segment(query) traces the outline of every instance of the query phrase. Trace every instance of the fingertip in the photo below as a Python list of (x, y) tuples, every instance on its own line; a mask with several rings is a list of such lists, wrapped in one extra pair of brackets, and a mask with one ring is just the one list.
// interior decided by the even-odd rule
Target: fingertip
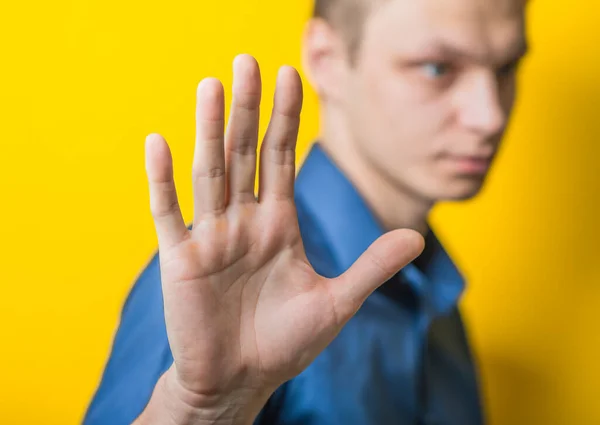
[(145, 143), (145, 153), (146, 151), (145, 160), (146, 168), (147, 172), (153, 175), (156, 173), (155, 169), (161, 168), (164, 161), (171, 161), (171, 153), (168, 145), (164, 137), (157, 133), (151, 133), (146, 136)]
[(197, 86), (197, 96), (202, 97), (215, 98), (221, 95), (224, 91), (223, 85), (219, 79), (214, 77), (206, 77), (199, 82)]
[(292, 66), (288, 65), (284, 65), (279, 68), (277, 79), (277, 85), (283, 85), (290, 86), (296, 90), (302, 90), (301, 78), (299, 72)]
[(253, 56), (246, 54), (240, 54), (234, 59), (233, 70), (233, 88), (234, 102), (240, 103), (245, 107), (253, 109), (257, 108), (260, 104), (262, 92), (262, 85), (261, 74), (258, 62)]
[(157, 133), (149, 133), (146, 137), (146, 141), (157, 139), (157, 138), (160, 139), (162, 138), (161, 134)]
[(145, 141), (145, 148), (147, 152), (154, 152), (166, 143), (164, 139), (160, 134), (156, 133), (151, 133), (146, 136)]
[(397, 248), (403, 250), (407, 250), (409, 255), (413, 257), (412, 259), (416, 258), (422, 253), (425, 248), (425, 239), (422, 234), (415, 230), (404, 228), (406, 229), (398, 229), (392, 232), (394, 236), (394, 240)]
[(240, 54), (236, 55), (233, 61), (233, 66), (234, 72), (242, 67), (258, 67), (258, 63), (257, 59), (253, 56), (249, 54), (245, 53)]
[(418, 247), (419, 255), (422, 253), (425, 248), (425, 238), (420, 233), (416, 232), (415, 232), (418, 239)]
[(413, 241), (414, 245), (415, 245), (415, 249), (419, 251), (419, 254), (424, 250), (425, 246), (425, 239), (423, 235), (417, 231), (415, 230), (408, 229), (404, 229), (406, 239), (407, 238)]
[(289, 77), (295, 78), (298, 77), (299, 79), (299, 73), (296, 69), (296, 68), (290, 65), (282, 65), (279, 69), (278, 73), (278, 77), (282, 78)]
[(219, 79), (212, 77), (208, 77), (201, 80), (197, 87), (196, 112), (196, 117), (197, 121), (221, 121), (224, 119), (225, 99), (223, 84)]
[(293, 66), (285, 65), (279, 68), (277, 79), (277, 87), (275, 97), (275, 101), (284, 115), (294, 116), (300, 114), (302, 108), (303, 98), (303, 91), (301, 78), (297, 70)]

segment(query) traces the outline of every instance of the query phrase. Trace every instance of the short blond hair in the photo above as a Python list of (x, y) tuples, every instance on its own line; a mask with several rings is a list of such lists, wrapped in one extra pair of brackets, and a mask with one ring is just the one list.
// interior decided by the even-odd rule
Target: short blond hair
[(360, 46), (364, 25), (371, 10), (374, 4), (381, 2), (383, 0), (315, 0), (314, 6), (313, 17), (322, 19), (329, 23), (332, 27), (339, 31), (347, 44), (352, 59)]

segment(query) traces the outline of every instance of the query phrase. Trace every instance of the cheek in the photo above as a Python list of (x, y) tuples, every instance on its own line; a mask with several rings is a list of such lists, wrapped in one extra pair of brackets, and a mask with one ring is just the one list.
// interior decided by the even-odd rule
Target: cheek
[(397, 157), (401, 156), (411, 161), (421, 161), (438, 153), (442, 146), (443, 134), (449, 120), (449, 101), (442, 96), (432, 96), (424, 88), (400, 76), (383, 78), (370, 78), (364, 88), (364, 110), (363, 115), (371, 122), (371, 126), (385, 145), (387, 153)]

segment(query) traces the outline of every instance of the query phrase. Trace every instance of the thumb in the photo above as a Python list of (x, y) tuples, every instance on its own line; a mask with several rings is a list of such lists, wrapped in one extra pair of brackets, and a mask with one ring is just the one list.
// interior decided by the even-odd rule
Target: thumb
[(399, 229), (387, 233), (376, 240), (343, 275), (328, 281), (329, 289), (335, 304), (336, 311), (340, 319), (346, 321), (352, 317), (369, 295), (404, 267), (420, 255), (424, 248), (424, 240), (421, 234), (413, 230), (405, 229)]

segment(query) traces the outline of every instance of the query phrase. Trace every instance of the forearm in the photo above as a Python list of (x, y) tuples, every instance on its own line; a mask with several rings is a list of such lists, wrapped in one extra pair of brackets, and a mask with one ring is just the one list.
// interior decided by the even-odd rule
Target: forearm
[(169, 369), (158, 381), (148, 405), (133, 425), (251, 425), (268, 398), (269, 397), (233, 397), (228, 400), (218, 400), (205, 407), (199, 407), (205, 404), (205, 400), (199, 400), (197, 396), (192, 394), (181, 386), (174, 377), (174, 369)]

